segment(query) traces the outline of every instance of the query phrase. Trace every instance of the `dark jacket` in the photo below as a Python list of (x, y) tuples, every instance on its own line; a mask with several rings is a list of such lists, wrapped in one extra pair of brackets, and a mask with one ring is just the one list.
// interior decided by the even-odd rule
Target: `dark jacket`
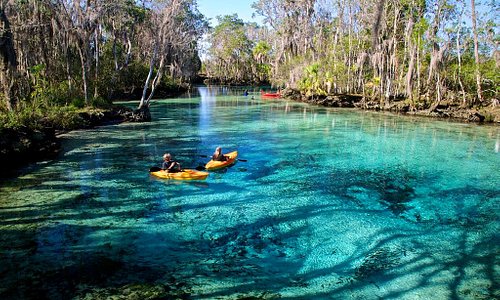
[(162, 169), (170, 172), (177, 172), (181, 171), (180, 166), (181, 165), (177, 162), (172, 160), (168, 161), (164, 161), (162, 167)]
[(215, 153), (212, 157), (212, 160), (217, 161), (226, 161), (227, 159), (227, 157), (221, 153), (217, 156)]

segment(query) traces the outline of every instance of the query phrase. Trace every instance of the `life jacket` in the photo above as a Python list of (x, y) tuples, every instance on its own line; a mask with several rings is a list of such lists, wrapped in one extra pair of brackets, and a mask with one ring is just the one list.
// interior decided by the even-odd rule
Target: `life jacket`
[[(176, 172), (180, 171), (179, 164), (176, 162), (172, 160), (163, 163), (163, 169), (172, 172)], [(169, 170), (168, 169), (173, 166), (174, 165), (176, 166)]]
[(217, 161), (226, 161), (227, 159), (226, 155), (225, 157), (221, 152), (219, 155), (214, 154), (212, 157), (212, 160)]

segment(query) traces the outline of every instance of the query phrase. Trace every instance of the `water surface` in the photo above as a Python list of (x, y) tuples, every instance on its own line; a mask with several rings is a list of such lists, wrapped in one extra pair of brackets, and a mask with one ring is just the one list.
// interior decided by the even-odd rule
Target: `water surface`
[[(0, 196), (0, 299), (102, 299), (113, 296), (118, 299), (184, 298), (189, 299), (276, 299), (490, 299), (499, 297), (499, 264), (500, 132), (498, 128), (343, 109), (330, 109), (282, 100), (262, 100), (257, 92), (245, 98), (241, 91), (203, 87), (184, 98), (155, 101), (152, 105), (153, 123), (122, 124), (72, 132), (62, 136), (64, 152), (58, 159), (34, 164), (19, 178), (1, 184)], [(218, 145), (228, 152), (236, 149), (245, 160), (224, 171), (211, 173), (207, 180), (188, 182), (162, 180), (151, 177), (147, 171), (151, 166), (160, 166), (162, 153), (169, 152), (186, 168), (202, 165)]]

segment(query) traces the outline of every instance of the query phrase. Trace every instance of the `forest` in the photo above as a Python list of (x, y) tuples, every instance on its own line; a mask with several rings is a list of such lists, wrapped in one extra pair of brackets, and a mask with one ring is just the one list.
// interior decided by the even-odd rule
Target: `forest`
[(478, 13), (474, 1), (380, 0), (376, 1), (316, 0), (291, 1), (261, 0), (253, 4), (256, 14), (263, 16), (265, 27), (254, 23), (245, 23), (236, 15), (220, 17), (210, 37), (209, 58), (204, 70), (210, 77), (221, 78), (223, 82), (260, 82), (268, 80), (275, 86), (293, 89), (303, 98), (323, 97), (332, 94), (344, 94), (359, 95), (365, 100), (378, 102), (382, 108), (395, 100), (402, 100), (406, 109), (432, 111), (441, 106), (466, 108), (498, 106), (500, 53), (498, 49), (499, 38), (496, 20), (499, 8), (493, 0), (483, 6), (483, 14)]
[(147, 109), (153, 97), (164, 97), (187, 88), (201, 77), (209, 83), (258, 85), (267, 84), (293, 91), (305, 100), (341, 94), (357, 96), (382, 108), (393, 102), (402, 102), (407, 110), (433, 111), (440, 106), (496, 110), (498, 105), (500, 53), (498, 49), (499, 38), (496, 18), (499, 9), (495, 1), (482, 4), (480, 13), (474, 1), (448, 0), (427, 1), (423, 0), (260, 0), (253, 3), (255, 14), (263, 18), (262, 24), (244, 22), (237, 14), (218, 16), (216, 26), (210, 27), (207, 19), (199, 10), (196, 0), (108, 1), (98, 0), (75, 1), (65, 0), (22, 0), (10, 1), (2, 0), (0, 4), (1, 48), (0, 95), (0, 128), (52, 126), (69, 129), (76, 125), (80, 110), (111, 107), (113, 100), (140, 99), (139, 110)]
[[(201, 67), (197, 43), (208, 28), (208, 24), (197, 8), (196, 2), (183, 0), (163, 1), (138, 1), (126, 0), (110, 1), (24, 0), (20, 1), (2, 1), (0, 5), (2, 70), (0, 80), (2, 91), (2, 123), (6, 126), (12, 126), (48, 117), (55, 119), (79, 108), (90, 107), (108, 107), (113, 99), (142, 99), (139, 108), (147, 107), (154, 94), (176, 89), (190, 81)], [(63, 127), (72, 125), (57, 121), (58, 125)], [(23, 120), (15, 116), (27, 114)]]

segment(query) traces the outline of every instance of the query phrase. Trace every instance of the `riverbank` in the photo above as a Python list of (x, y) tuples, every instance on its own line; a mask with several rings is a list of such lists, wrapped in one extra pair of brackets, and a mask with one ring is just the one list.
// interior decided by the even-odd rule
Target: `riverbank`
[(493, 107), (491, 106), (480, 108), (465, 108), (451, 102), (443, 101), (438, 105), (432, 109), (424, 107), (416, 107), (405, 99), (392, 99), (385, 102), (366, 98), (361, 95), (349, 94), (332, 94), (325, 96), (320, 96), (306, 97), (297, 90), (291, 89), (285, 89), (282, 93), (283, 97), (291, 100), (329, 107), (335, 107), (356, 108), (365, 110), (386, 111), (407, 115), (431, 117), (446, 119), (451, 119), (464, 122), (485, 123), (489, 123), (500, 124), (500, 106)]
[[(44, 102), (38, 104), (31, 104), (17, 111), (0, 111), (0, 164), (3, 168), (0, 172), (0, 179), (14, 176), (19, 172), (20, 168), (30, 163), (56, 157), (60, 151), (60, 145), (57, 135), (74, 130), (91, 128), (99, 126), (124, 122), (142, 122), (151, 120), (149, 109), (132, 110), (123, 106), (111, 105), (112, 101), (125, 101), (136, 100), (142, 98), (143, 88), (133, 87), (127, 90), (117, 89), (105, 99), (88, 107), (82, 107), (83, 103), (73, 100), (71, 105), (54, 106), (46, 107)], [(187, 83), (183, 84), (159, 85), (156, 89), (153, 99), (160, 99), (176, 97), (188, 91), (192, 86)], [(147, 94), (152, 92), (148, 89)]]
[[(114, 106), (108, 109), (102, 109), (92, 108), (76, 112), (67, 118), (72, 118), (70, 126), (63, 126), (51, 122), (47, 122), (42, 125), (36, 127), (32, 127), (23, 125), (12, 128), (0, 128), (0, 165), (2, 165), (2, 170), (0, 173), (0, 178), (4, 178), (16, 175), (21, 167), (33, 162), (55, 158), (61, 152), (61, 145), (57, 135), (73, 130), (93, 128), (99, 126), (121, 123), (127, 121), (141, 121), (144, 116), (144, 112), (133, 111), (132, 109), (121, 106)], [(148, 112), (145, 113), (147, 118)]]

